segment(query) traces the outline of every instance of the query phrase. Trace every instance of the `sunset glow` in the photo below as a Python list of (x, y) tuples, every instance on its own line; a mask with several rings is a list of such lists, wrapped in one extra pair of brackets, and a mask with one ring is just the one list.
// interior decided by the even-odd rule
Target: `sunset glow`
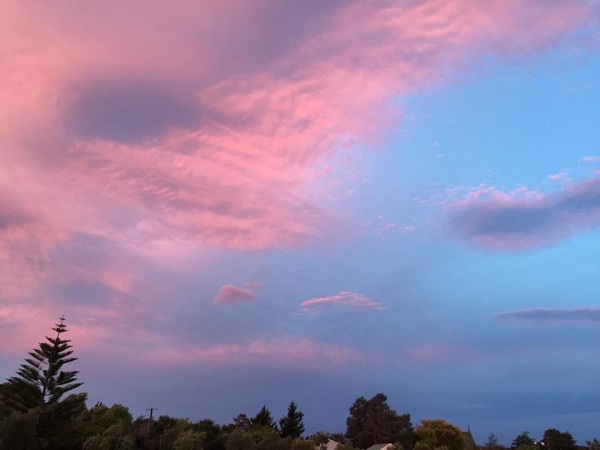
[(589, 377), (599, 372), (598, 353), (600, 246), (600, 5), (597, 1), (543, 0), (296, 1), (95, 1), (3, 2), (0, 34), (0, 376), (9, 377), (60, 316), (64, 314), (90, 403), (126, 402), (135, 417), (154, 405), (164, 414), (228, 423), (239, 413), (255, 414), (266, 403), (278, 417), (293, 399), (304, 412), (307, 431), (344, 432), (348, 408), (357, 397), (384, 392), (397, 412), (410, 412), (414, 419), (443, 418), (472, 432), (481, 445), (492, 430), (505, 445), (524, 429), (539, 437), (548, 426), (569, 430), (580, 443), (598, 436), (597, 383)]

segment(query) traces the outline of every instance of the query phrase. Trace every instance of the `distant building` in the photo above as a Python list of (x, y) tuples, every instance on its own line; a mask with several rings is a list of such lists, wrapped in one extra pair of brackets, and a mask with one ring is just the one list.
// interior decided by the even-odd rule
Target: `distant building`
[(469, 426), (468, 427), (467, 431), (463, 431), (464, 439), (465, 437), (466, 446), (466, 450), (476, 450), (477, 446), (474, 439)]
[(382, 444), (375, 444), (370, 447), (367, 449), (365, 450), (392, 450), (394, 446), (393, 445), (392, 443), (384, 443)]
[(339, 444), (338, 442), (331, 439), (330, 438), (326, 444), (322, 444), (318, 447), (319, 449), (320, 450), (336, 450), (336, 448)]

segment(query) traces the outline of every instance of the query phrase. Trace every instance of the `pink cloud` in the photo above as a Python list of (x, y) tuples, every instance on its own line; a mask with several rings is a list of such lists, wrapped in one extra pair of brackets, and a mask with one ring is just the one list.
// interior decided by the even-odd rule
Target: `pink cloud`
[(571, 181), (570, 175), (570, 171), (562, 171), (557, 173), (549, 175), (547, 178), (550, 180), (555, 181), (561, 181), (559, 180), (567, 181)]
[[(139, 335), (141, 331), (139, 327), (143, 327), (144, 317), (138, 310), (139, 305), (128, 305), (113, 301), (108, 305), (66, 305), (50, 299), (45, 301), (18, 303), (0, 308), (0, 328), (3, 340), (10, 340), (11, 345), (2, 347), (3, 353), (24, 356), (41, 342), (45, 336), (49, 336), (53, 333), (51, 329), (62, 315), (66, 318), (67, 333), (64, 337), (71, 340), (74, 346), (76, 357), (103, 347), (112, 345), (125, 347), (134, 340), (134, 336)], [(127, 321), (133, 321), (136, 326), (126, 325)]]
[[(74, 9), (72, 3), (5, 4), (0, 20), (0, 101), (2, 160), (0, 171), (0, 298), (20, 306), (1, 309), (15, 323), (29, 319), (26, 310), (36, 303), (52, 316), (62, 315), (63, 304), (52, 292), (56, 284), (95, 283), (108, 287), (110, 312), (98, 305), (79, 306), (74, 312), (91, 321), (76, 331), (83, 337), (105, 336), (104, 328), (90, 319), (145, 319), (139, 327), (150, 326), (150, 306), (137, 297), (151, 277), (144, 268), (177, 266), (202, 253), (207, 260), (215, 247), (249, 250), (298, 247), (344, 231), (338, 212), (325, 208), (311, 184), (334, 157), (357, 145), (377, 146), (401, 116), (392, 99), (448, 83), (468, 69), (464, 62), (489, 54), (525, 56), (561, 43), (597, 18), (597, 10), (587, 2), (518, 1), (513, 2), (448, 1), (382, 4), (357, 1), (329, 11), (323, 20), (306, 11), (304, 27), (287, 34), (265, 25), (293, 16), (288, 8), (269, 8), (266, 2), (176, 2), (168, 8), (145, 2), (86, 2)], [(359, 294), (343, 292), (307, 306), (328, 305), (377, 309), (383, 306)], [(252, 286), (223, 286), (221, 302), (252, 300)]]
[[(26, 352), (34, 348), (43, 337), (40, 331), (47, 333), (56, 321), (48, 322), (48, 314), (56, 318), (60, 317), (58, 311), (47, 304), (35, 305), (24, 305), (16, 304), (14, 305), (3, 305), (0, 309), (0, 330), (3, 342), (10, 342), (10, 345), (2, 345), (1, 349), (3, 354), (26, 356)], [(54, 314), (48, 312), (54, 310)]]
[(359, 363), (365, 359), (359, 351), (334, 344), (320, 342), (305, 338), (281, 337), (273, 340), (259, 339), (237, 344), (223, 344), (209, 347), (189, 346), (184, 348), (173, 346), (155, 351), (148, 352), (145, 358), (150, 364), (157, 364), (162, 367), (173, 366), (186, 366), (200, 364), (219, 366), (234, 364), (269, 364), (325, 370)]
[(598, 156), (585, 156), (579, 159), (585, 163), (592, 164), (600, 162), (600, 157)]
[[(365, 356), (357, 349), (301, 337), (281, 336), (267, 338), (241, 339), (235, 343), (197, 344), (168, 333), (157, 333), (155, 329), (146, 330), (129, 317), (125, 321), (114, 309), (90, 311), (93, 317), (81, 318), (75, 321), (67, 319), (68, 334), (63, 337), (71, 339), (74, 346), (74, 356), (78, 358), (77, 367), (84, 373), (91, 371), (102, 375), (107, 369), (112, 373), (138, 373), (150, 366), (154, 369), (170, 369), (199, 365), (216, 367), (236, 365), (265, 365), (297, 367), (326, 371), (335, 368), (353, 365), (364, 361)], [(25, 308), (13, 307), (0, 309), (0, 326), (11, 333), (11, 345), (3, 350), (4, 355), (25, 356), (50, 330), (55, 321), (49, 317), (48, 308), (42, 306), (35, 308)]]
[(471, 192), (466, 199), (452, 203), (448, 208), (450, 228), (461, 238), (467, 242), (486, 249), (497, 251), (529, 251), (557, 244), (576, 233), (600, 227), (600, 176), (568, 187), (548, 195), (523, 189), (510, 193), (504, 193), (491, 187), (487, 187)]
[(231, 285), (225, 285), (220, 288), (213, 301), (213, 303), (218, 304), (228, 304), (244, 302), (251, 302), (255, 300), (255, 296), (253, 292), (248, 289), (244, 289)]
[[(260, 36), (253, 58), (272, 41), (292, 39), (297, 50), (289, 53), (274, 51), (262, 56), (261, 71), (254, 67), (244, 76), (234, 74), (251, 68), (252, 62), (232, 69), (226, 63), (248, 56), (247, 42), (235, 34), (241, 23), (252, 30), (263, 30), (257, 24), (280, 12), (272, 11), (261, 2), (249, 2), (240, 9), (214, 3), (177, 3), (168, 11), (115, 4), (89, 4), (77, 15), (69, 7), (36, 6), (35, 12), (13, 4), (4, 15), (2, 47), (10, 71), (0, 103), (6, 116), (6, 154), (11, 158), (4, 171), (25, 174), (34, 182), (23, 191), (35, 211), (44, 205), (57, 212), (58, 231), (69, 233), (82, 228), (106, 235), (138, 234), (143, 242), (151, 244), (162, 235), (225, 247), (249, 249), (296, 246), (325, 234), (333, 215), (304, 194), (316, 166), (350, 142), (376, 143), (382, 136), (381, 131), (399, 116), (388, 99), (443, 83), (462, 69), (465, 54), (488, 52), (524, 54), (549, 47), (591, 19), (587, 4), (568, 2), (515, 2), (486, 5), (471, 1), (448, 1), (431, 4), (397, 4), (384, 8), (360, 1), (331, 12), (312, 35)], [(209, 18), (214, 27), (227, 36), (211, 35), (210, 28), (198, 26)], [(54, 158), (46, 158), (50, 147)]]
[(342, 291), (336, 295), (332, 296), (309, 299), (301, 303), (301, 307), (306, 310), (314, 310), (319, 312), (328, 307), (340, 307), (345, 309), (358, 310), (381, 310), (386, 309), (386, 307), (370, 298), (363, 295), (347, 291)]

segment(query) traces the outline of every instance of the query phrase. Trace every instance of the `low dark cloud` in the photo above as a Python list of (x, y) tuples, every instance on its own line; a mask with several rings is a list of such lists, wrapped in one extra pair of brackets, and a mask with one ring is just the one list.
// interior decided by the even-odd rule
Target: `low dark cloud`
[(552, 225), (552, 220), (554, 216), (550, 208), (531, 206), (519, 205), (517, 206), (506, 206), (498, 208), (493, 207), (489, 209), (483, 208), (477, 210), (478, 213), (486, 212), (478, 218), (475, 232), (482, 235), (504, 234), (505, 235), (535, 232), (546, 229)]
[(128, 80), (111, 80), (109, 81), (88, 81), (76, 87), (74, 96), (66, 111), (65, 118), (66, 126), (76, 137), (86, 140), (100, 139), (131, 144), (140, 143), (161, 137), (170, 127), (190, 128), (198, 122), (198, 111), (190, 99), (148, 82), (143, 82)]
[(11, 226), (15, 226), (20, 225), (29, 221), (30, 217), (18, 210), (5, 209), (1, 208), (0, 211), (0, 231), (10, 228)]
[(79, 306), (83, 305), (97, 307), (106, 307), (111, 306), (112, 302), (134, 298), (99, 282), (71, 282), (69, 283), (63, 283), (55, 285), (52, 290), (55, 297), (60, 304), (68, 306)]
[(498, 313), (495, 317), (496, 320), (504, 321), (511, 320), (536, 321), (575, 321), (600, 322), (600, 308), (575, 308), (571, 309), (537, 308), (527, 309)]
[(21, 207), (17, 205), (17, 201), (14, 199), (0, 191), (0, 231), (5, 230), (11, 227), (21, 225), (32, 222), (33, 220), (32, 216)]
[(600, 227), (600, 176), (593, 179), (571, 186), (557, 193), (542, 195), (505, 194), (494, 191), (493, 195), (485, 197), (477, 196), (451, 206), (449, 225), (465, 241), (487, 249), (499, 251), (521, 251), (534, 250), (555, 244), (577, 233)]

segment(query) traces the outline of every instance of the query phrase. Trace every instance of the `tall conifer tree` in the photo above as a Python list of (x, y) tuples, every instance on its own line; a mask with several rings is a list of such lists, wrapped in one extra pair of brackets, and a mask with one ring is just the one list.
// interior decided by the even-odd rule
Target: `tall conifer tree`
[(30, 357), (26, 358), (15, 376), (8, 379), (3, 399), (8, 407), (19, 412), (25, 412), (37, 407), (52, 406), (54, 411), (64, 418), (76, 413), (85, 405), (86, 395), (71, 395), (64, 399), (63, 395), (79, 387), (84, 383), (77, 381), (76, 375), (79, 371), (63, 371), (63, 366), (78, 359), (70, 356), (73, 352), (71, 349), (70, 340), (63, 339), (61, 335), (67, 331), (63, 316), (52, 330), (56, 332), (55, 338), (45, 336), (47, 342), (41, 342), (38, 347), (29, 353)]
[(280, 431), (281, 437), (290, 437), (294, 439), (299, 437), (304, 433), (305, 429), (303, 422), (304, 413), (298, 410), (297, 405), (293, 401), (289, 404), (287, 415), (281, 418), (279, 422)]
[(250, 419), (252, 423), (252, 425), (262, 427), (266, 427), (276, 429), (277, 427), (275, 421), (272, 417), (271, 413), (268, 408), (264, 405), (254, 418)]

